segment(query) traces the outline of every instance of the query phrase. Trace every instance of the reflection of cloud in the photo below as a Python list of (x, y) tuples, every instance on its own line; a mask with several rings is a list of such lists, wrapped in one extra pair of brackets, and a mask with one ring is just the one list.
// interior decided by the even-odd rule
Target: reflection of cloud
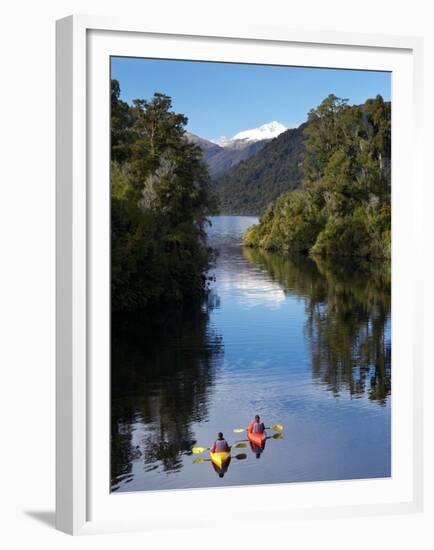
[(278, 309), (285, 300), (285, 294), (280, 285), (272, 279), (270, 275), (259, 267), (247, 261), (243, 256), (241, 243), (243, 235), (248, 227), (258, 222), (258, 217), (242, 217), (223, 216), (211, 219), (213, 224), (208, 231), (211, 245), (216, 247), (220, 253), (215, 271), (211, 271), (210, 275), (216, 275), (216, 284), (210, 286), (215, 288), (217, 294), (227, 302), (235, 302), (247, 310), (258, 306), (270, 309)]
[(251, 308), (259, 306), (271, 309), (278, 309), (285, 300), (285, 294), (280, 286), (266, 277), (260, 271), (253, 271), (242, 270), (228, 274), (222, 274), (218, 284), (218, 290), (220, 294), (225, 294), (227, 298), (234, 299), (241, 305), (246, 308)]

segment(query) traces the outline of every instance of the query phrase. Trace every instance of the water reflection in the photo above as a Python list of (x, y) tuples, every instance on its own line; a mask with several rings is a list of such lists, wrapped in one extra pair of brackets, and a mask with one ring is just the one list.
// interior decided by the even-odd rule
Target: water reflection
[(304, 300), (306, 313), (305, 332), (311, 348), (313, 377), (336, 395), (345, 390), (354, 398), (368, 393), (368, 398), (383, 404), (391, 389), (390, 295), (390, 269), (389, 264), (358, 261), (334, 261), (322, 258), (294, 257), (245, 248), (243, 252), (248, 261), (266, 271), (281, 287), (286, 294), (295, 295)]
[(221, 466), (221, 467), (217, 465), (213, 462), (211, 460), (211, 464), (212, 466), (214, 471), (215, 471), (219, 478), (223, 478), (224, 476), (227, 472), (229, 468), (231, 461), (231, 457), (229, 457)]
[[(216, 264), (209, 274), (211, 281), (206, 304), (194, 304), (183, 312), (161, 312), (147, 318), (136, 316), (113, 317), (112, 322), (112, 454), (111, 463), (112, 491), (135, 491), (342, 479), (385, 477), (390, 476), (391, 352), (390, 323), (390, 272), (384, 264), (346, 263), (266, 253), (242, 248), (242, 233), (257, 219), (241, 217), (216, 217), (209, 231), (210, 242), (219, 252)], [(261, 415), (267, 424), (283, 423), (286, 435), (272, 434), (264, 449), (254, 449), (246, 442), (245, 453), (234, 455), (222, 478), (213, 467), (208, 452), (197, 458), (190, 453), (193, 446), (210, 447), (217, 431), (224, 431), (231, 446), (236, 438), (233, 429), (246, 425), (255, 413)]]
[(213, 460), (208, 458), (197, 459), (193, 460), (193, 464), (200, 464), (208, 462), (211, 464), (213, 470), (218, 476), (221, 480), (227, 474), (230, 465), (233, 459), (240, 461), (245, 460), (248, 456), (244, 453), (239, 453), (233, 456), (229, 456), (227, 460), (222, 463), (224, 464), (219, 465), (215, 464)]
[(191, 305), (188, 311), (180, 312), (173, 311), (164, 316), (155, 314), (151, 320), (138, 315), (112, 318), (112, 398), (111, 425), (112, 447), (112, 489), (116, 490), (118, 484), (127, 482), (131, 476), (133, 462), (139, 460), (144, 462), (145, 471), (178, 472), (182, 467), (182, 455), (189, 452), (196, 442), (192, 424), (207, 420), (209, 396), (215, 381), (216, 369), (222, 358), (222, 346), (221, 337), (210, 329), (208, 322), (213, 303)]
[(265, 439), (261, 446), (254, 443), (251, 441), (249, 442), (251, 451), (256, 457), (256, 459), (258, 459), (262, 456), (261, 455), (265, 448), (266, 444), (266, 440)]

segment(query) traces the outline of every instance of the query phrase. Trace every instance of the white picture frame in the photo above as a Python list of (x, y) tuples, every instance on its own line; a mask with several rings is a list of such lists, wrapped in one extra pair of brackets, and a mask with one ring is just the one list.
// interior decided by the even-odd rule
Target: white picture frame
[[(416, 330), (415, 314), (422, 319), (421, 259), (423, 195), (421, 144), (422, 39), (418, 38), (259, 28), (172, 28), (150, 22), (85, 16), (73, 16), (57, 21), (57, 129), (56, 268), (57, 272), (56, 405), (56, 524), (58, 529), (74, 534), (212, 525), (218, 511), (220, 521), (246, 521), (253, 512), (266, 519), (319, 518), (419, 512), (423, 509), (422, 410), (423, 347), (421, 331)], [(110, 494), (108, 477), (109, 419), (109, 135), (109, 61), (111, 55), (247, 62), (392, 71), (392, 235), (392, 324), (393, 360), (392, 475), (391, 479), (308, 483), (138, 493)]]

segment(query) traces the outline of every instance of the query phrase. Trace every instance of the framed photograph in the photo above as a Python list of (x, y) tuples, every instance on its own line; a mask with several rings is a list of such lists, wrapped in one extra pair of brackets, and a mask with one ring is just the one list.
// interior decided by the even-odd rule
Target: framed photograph
[(318, 518), (366, 514), (416, 512), (422, 510), (422, 344), (416, 321), (422, 314), (420, 258), (422, 193), (420, 141), (422, 43), (416, 38), (262, 29), (173, 29), (123, 20), (72, 16), (57, 22), (57, 527), (70, 534), (205, 525), (248, 520), (255, 513), (265, 519)]

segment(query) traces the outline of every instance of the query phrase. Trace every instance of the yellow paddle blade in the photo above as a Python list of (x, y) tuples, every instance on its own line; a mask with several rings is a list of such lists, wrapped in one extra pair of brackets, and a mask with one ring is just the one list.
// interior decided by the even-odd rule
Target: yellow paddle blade
[(192, 453), (195, 454), (200, 454), (209, 449), (207, 448), (199, 447), (195, 447), (193, 448), (192, 449)]
[(279, 424), (275, 424), (277, 425), (273, 425), (271, 428), (276, 431), (283, 431), (283, 425)]
[(193, 464), (197, 464), (205, 462), (205, 459), (201, 458), (196, 458), (198, 459), (193, 460)]
[(246, 430), (241, 428), (237, 428), (232, 431), (235, 433), (241, 433), (245, 431)]
[(247, 458), (247, 455), (244, 453), (240, 453), (242, 454), (235, 455), (235, 458), (238, 460), (243, 460)]
[(246, 448), (247, 445), (245, 443), (239, 442), (241, 443), (237, 443), (233, 445), (233, 448)]
[(275, 439), (283, 439), (284, 437), (285, 436), (281, 433), (277, 433), (273, 435), (272, 438)]

